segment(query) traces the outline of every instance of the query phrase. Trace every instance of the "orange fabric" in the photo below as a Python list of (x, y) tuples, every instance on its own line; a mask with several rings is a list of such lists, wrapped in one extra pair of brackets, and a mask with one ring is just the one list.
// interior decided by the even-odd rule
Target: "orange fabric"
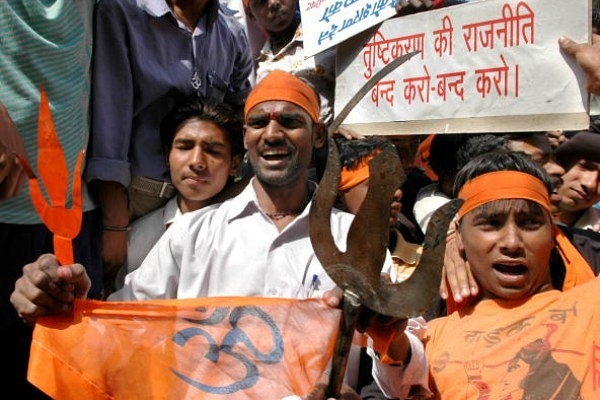
[(82, 219), (82, 198), (81, 179), (84, 157), (84, 151), (80, 151), (73, 174), (72, 203), (70, 210), (66, 205), (69, 175), (68, 167), (59, 141), (57, 136), (51, 114), (49, 102), (44, 90), (40, 88), (40, 107), (38, 121), (38, 170), (50, 200), (50, 204), (48, 204), (39, 184), (39, 181), (24, 158), (18, 158), (29, 177), (30, 196), (35, 209), (46, 226), (53, 234), (55, 255), (62, 265), (73, 264), (74, 260), (72, 245), (72, 240), (80, 232)]
[(458, 212), (458, 219), (462, 218), (465, 214), (481, 205), (495, 200), (504, 199), (515, 199), (519, 198), (533, 201), (539, 204), (550, 213), (550, 202), (547, 188), (541, 181), (529, 174), (516, 171), (496, 171), (478, 176), (466, 183), (459, 192), (458, 197), (465, 201)]
[(374, 327), (369, 330), (369, 335), (373, 341), (373, 349), (377, 354), (380, 360), (383, 364), (396, 365), (402, 364), (398, 361), (390, 358), (387, 352), (391, 344), (397, 335), (397, 330), (384, 327)]
[(526, 300), (484, 300), (457, 313), (429, 321), (425, 338), (427, 359), (430, 363), (429, 375), (437, 390), (437, 398), (473, 400), (478, 399), (599, 399), (598, 374), (600, 347), (598, 341), (600, 329), (600, 305), (597, 294), (600, 289), (600, 277), (563, 293), (553, 290), (535, 294)]
[(414, 165), (421, 167), (425, 172), (426, 176), (433, 181), (437, 181), (438, 179), (437, 175), (434, 173), (429, 164), (430, 151), (431, 143), (436, 134), (429, 134), (419, 145), (416, 152), (414, 159)]
[(340, 174), (340, 179), (339, 190), (341, 191), (349, 189), (354, 187), (369, 178), (369, 162), (375, 155), (369, 155), (360, 160), (357, 165), (351, 168), (347, 167), (342, 167)]
[(36, 325), (32, 341), (28, 380), (53, 398), (94, 400), (99, 399), (246, 399), (255, 398), (274, 399), (290, 395), (307, 396), (325, 370), (333, 352), (341, 310), (329, 307), (317, 299), (300, 300), (275, 298), (214, 297), (196, 299), (123, 302), (76, 301), (74, 314), (70, 316), (41, 318)]
[(565, 265), (566, 270), (565, 281), (564, 279), (562, 290), (567, 290), (590, 280), (594, 278), (594, 274), (591, 267), (586, 260), (573, 245), (571, 242), (558, 227), (554, 226), (554, 238), (557, 249)]
[(244, 114), (245, 118), (253, 107), (260, 103), (267, 101), (286, 101), (294, 104), (300, 107), (306, 111), (314, 122), (319, 122), (320, 106), (319, 99), (315, 91), (310, 86), (294, 75), (280, 70), (273, 70), (255, 86), (249, 95), (245, 103)]

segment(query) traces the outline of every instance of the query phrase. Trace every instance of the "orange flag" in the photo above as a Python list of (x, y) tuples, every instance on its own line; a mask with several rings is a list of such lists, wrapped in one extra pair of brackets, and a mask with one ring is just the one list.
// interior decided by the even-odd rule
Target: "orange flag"
[(67, 207), (69, 171), (62, 148), (55, 129), (48, 98), (44, 90), (40, 87), (40, 108), (38, 118), (38, 172), (50, 199), (49, 204), (42, 191), (39, 180), (25, 158), (18, 155), (19, 160), (29, 179), (30, 196), (34, 207), (47, 228), (53, 233), (54, 254), (62, 265), (73, 264), (74, 260), (72, 241), (80, 232), (82, 219), (82, 199), (81, 176), (84, 159), (84, 150), (80, 151), (77, 159), (73, 176), (72, 199), (71, 209)]
[(307, 396), (325, 370), (332, 355), (341, 312), (316, 299), (305, 300), (249, 297), (215, 297), (197, 299), (124, 302), (76, 301), (73, 315), (39, 318), (34, 331), (28, 375), (28, 380), (52, 397), (62, 399), (274, 399), (292, 395)]

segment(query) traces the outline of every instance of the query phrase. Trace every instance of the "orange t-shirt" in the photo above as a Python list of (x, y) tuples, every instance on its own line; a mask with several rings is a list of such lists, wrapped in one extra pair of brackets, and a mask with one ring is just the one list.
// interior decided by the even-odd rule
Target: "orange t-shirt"
[(591, 281), (564, 292), (554, 290), (540, 293), (527, 300), (516, 301), (496, 300), (484, 300), (473, 306), (467, 306), (449, 316), (430, 321), (425, 343), (431, 379), (439, 398), (447, 399), (558, 399), (600, 399), (600, 298), (597, 294), (600, 289), (600, 277)]

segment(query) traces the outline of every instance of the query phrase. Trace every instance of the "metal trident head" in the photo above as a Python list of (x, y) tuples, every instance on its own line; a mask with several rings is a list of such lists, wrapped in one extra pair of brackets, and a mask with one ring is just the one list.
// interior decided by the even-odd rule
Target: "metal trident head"
[(384, 263), (389, 236), (389, 214), (394, 192), (405, 180), (403, 169), (395, 148), (391, 143), (369, 162), (369, 185), (367, 195), (355, 217), (348, 234), (346, 252), (340, 251), (335, 244), (331, 233), (330, 215), (338, 190), (340, 171), (339, 155), (335, 143), (331, 138), (329, 144), (329, 152), (326, 169), (317, 191), (314, 206), (311, 207), (309, 225), (311, 242), (317, 257), (327, 272), (338, 286), (357, 295), (361, 304), (378, 313), (394, 317), (405, 318), (420, 315), (428, 309), (438, 292), (444, 254), (446, 233), (450, 222), (459, 206), (456, 201), (444, 208), (431, 219), (421, 258), (419, 265), (409, 279), (400, 283), (392, 283), (382, 280), (380, 274)]

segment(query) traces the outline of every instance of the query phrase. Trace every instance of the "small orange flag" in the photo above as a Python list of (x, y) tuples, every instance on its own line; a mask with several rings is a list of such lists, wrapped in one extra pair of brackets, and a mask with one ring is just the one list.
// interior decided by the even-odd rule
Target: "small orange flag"
[(332, 355), (341, 312), (316, 299), (305, 300), (249, 297), (215, 297), (197, 299), (124, 302), (76, 301), (73, 315), (39, 318), (34, 331), (28, 375), (29, 381), (52, 397), (62, 399), (274, 399), (292, 395), (307, 396), (325, 370)]

